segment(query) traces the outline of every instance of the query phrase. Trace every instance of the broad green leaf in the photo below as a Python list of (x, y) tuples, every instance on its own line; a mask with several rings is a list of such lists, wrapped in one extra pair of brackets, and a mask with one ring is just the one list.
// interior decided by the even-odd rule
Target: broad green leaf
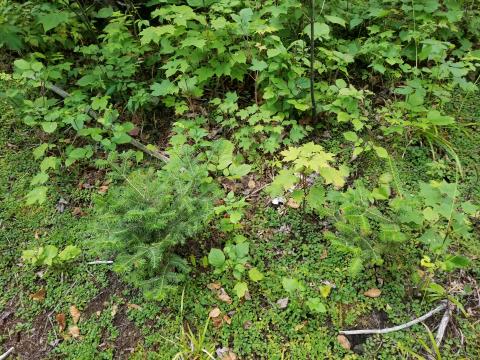
[(239, 179), (244, 176), (248, 174), (251, 170), (252, 166), (247, 164), (243, 164), (239, 165), (231, 164), (229, 167), (230, 177), (233, 178)]
[(81, 250), (77, 247), (72, 245), (69, 245), (65, 247), (58, 255), (59, 260), (64, 261), (72, 260), (76, 258), (77, 256), (81, 254)]
[(265, 61), (259, 60), (258, 60), (255, 58), (253, 58), (252, 61), (252, 65), (249, 69), (253, 71), (260, 71), (260, 72), (264, 70), (268, 67), (268, 65)]
[(49, 177), (48, 173), (40, 172), (33, 177), (30, 184), (33, 186), (35, 185), (39, 185), (43, 184), (48, 181)]
[(348, 141), (355, 142), (358, 140), (358, 137), (356, 133), (352, 131), (348, 131), (343, 133), (344, 138)]
[(325, 202), (325, 189), (320, 185), (316, 185), (312, 187), (311, 187), (307, 195), (306, 200), (309, 207), (319, 212), (321, 211)]
[(237, 258), (240, 259), (245, 257), (248, 256), (249, 250), (249, 243), (247, 242), (242, 242), (235, 245), (235, 250)]
[(379, 157), (384, 159), (388, 159), (389, 156), (387, 150), (384, 148), (380, 146), (373, 146), (373, 147), (375, 151)]
[(58, 253), (58, 248), (55, 246), (51, 245), (47, 245), (44, 249), (44, 250), (41, 257), (42, 259), (43, 264), (50, 266), (54, 265), (53, 264), (53, 262)]
[(100, 18), (107, 18), (112, 16), (113, 12), (113, 11), (112, 7), (108, 6), (108, 7), (101, 8), (97, 13), (95, 17)]
[(314, 297), (316, 298), (310, 298), (306, 301), (306, 305), (310, 311), (317, 313), (325, 313), (327, 310), (325, 306), (318, 297)]
[(152, 95), (155, 96), (161, 96), (172, 95), (178, 93), (179, 89), (176, 85), (169, 80), (165, 79), (160, 83), (155, 83), (150, 86), (150, 88), (152, 91)]
[(326, 184), (333, 184), (335, 187), (340, 188), (344, 186), (345, 184), (345, 179), (348, 175), (348, 168), (341, 166), (338, 170), (334, 168), (330, 167), (326, 167), (319, 169), (320, 176), (321, 175), (324, 179)]
[(431, 207), (426, 207), (423, 211), (424, 219), (430, 222), (434, 222), (438, 221), (439, 217), (439, 213), (436, 211)]
[(58, 158), (53, 156), (50, 156), (43, 159), (40, 165), (40, 168), (42, 172), (45, 172), (50, 169), (54, 169), (55, 170), (57, 168), (59, 160)]
[(49, 31), (49, 30), (53, 29), (63, 23), (67, 22), (69, 18), (69, 13), (68, 13), (64, 11), (56, 11), (51, 13), (40, 15), (38, 17), (38, 21), (43, 27), (45, 32)]
[(448, 271), (452, 271), (452, 270), (465, 268), (470, 264), (470, 260), (467, 258), (463, 256), (457, 255), (453, 255), (455, 256), (449, 256), (445, 261), (445, 270)]
[(53, 133), (56, 129), (58, 124), (55, 122), (42, 122), (41, 125), (44, 132), (49, 133)]
[(302, 291), (305, 289), (304, 287), (297, 279), (293, 278), (288, 278), (284, 277), (283, 279), (282, 277), (282, 285), (286, 292), (292, 293), (296, 291)]
[(48, 143), (44, 143), (40, 145), (33, 150), (33, 154), (36, 161), (37, 160), (44, 156), (47, 149), (48, 149), (49, 145)]
[(208, 260), (209, 264), (215, 267), (220, 267), (224, 265), (225, 261), (225, 256), (222, 250), (214, 248), (212, 248), (208, 256)]
[(320, 289), (320, 293), (323, 298), (327, 298), (330, 294), (332, 289), (332, 286), (328, 284), (324, 285), (321, 285), (319, 291)]
[(27, 70), (31, 69), (31, 67), (30, 63), (23, 59), (18, 59), (14, 61), (14, 66), (19, 69), (22, 70)]
[(48, 188), (45, 186), (41, 186), (33, 189), (26, 195), (26, 204), (28, 205), (32, 205), (36, 203), (41, 204), (45, 202)]
[(447, 116), (443, 116), (439, 111), (435, 110), (430, 110), (427, 115), (427, 116), (426, 120), (431, 124), (438, 126), (443, 126), (450, 125), (455, 123), (455, 119), (453, 117)]
[(248, 290), (248, 286), (247, 283), (243, 282), (237, 282), (235, 286), (234, 285), (234, 290), (238, 298), (243, 298)]
[(239, 223), (239, 222), (242, 218), (243, 217), (243, 213), (240, 211), (229, 211), (228, 214), (229, 214), (229, 218), (231, 223), (235, 224)]
[(332, 23), (340, 25), (344, 27), (346, 26), (346, 21), (342, 18), (336, 16), (326, 15), (325, 16), (326, 20)]
[[(315, 22), (314, 25), (314, 39), (324, 38), (327, 39), (329, 38), (330, 28), (327, 24), (323, 23)], [(311, 30), (310, 25), (308, 25), (304, 28), (303, 33), (304, 33), (310, 38), (311, 34)]]
[(250, 269), (248, 273), (250, 279), (255, 282), (261, 281), (264, 277), (264, 276), (256, 267), (251, 269)]
[(140, 32), (140, 41), (142, 45), (148, 44), (153, 41), (154, 43), (158, 44), (163, 37), (168, 34), (173, 34), (175, 31), (175, 25), (162, 25), (164, 26), (150, 27), (146, 28)]
[(193, 46), (197, 48), (202, 49), (204, 48), (206, 44), (206, 40), (201, 38), (195, 37), (189, 37), (182, 41), (181, 45), (182, 47), (186, 47)]

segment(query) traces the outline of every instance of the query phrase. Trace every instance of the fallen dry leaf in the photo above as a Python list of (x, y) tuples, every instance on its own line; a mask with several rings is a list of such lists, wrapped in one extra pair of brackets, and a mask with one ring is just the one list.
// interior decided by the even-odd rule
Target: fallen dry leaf
[(249, 291), (247, 290), (244, 295), (245, 300), (251, 300), (251, 295)]
[(209, 317), (212, 318), (216, 318), (220, 315), (221, 311), (217, 306), (216, 308), (212, 309), (209, 313)]
[(248, 184), (248, 188), (253, 189), (255, 189), (256, 185), (255, 181), (253, 180), (249, 180)]
[(40, 232), (41, 231), (37, 230), (34, 232), (34, 238), (37, 240), (41, 239), (40, 238)]
[(225, 314), (223, 317), (223, 321), (224, 321), (229, 325), (230, 325), (232, 320), (231, 319), (228, 315)]
[(364, 295), (371, 298), (376, 298), (380, 296), (382, 291), (377, 288), (372, 288), (364, 292)]
[(211, 290), (219, 290), (221, 288), (221, 284), (217, 282), (213, 282), (215, 283), (211, 283), (207, 284), (207, 288)]
[(320, 260), (322, 260), (326, 258), (327, 258), (328, 254), (328, 253), (327, 249), (324, 249), (320, 257)]
[(74, 325), (74, 326), (69, 327), (68, 332), (68, 334), (72, 336), (74, 338), (78, 338), (80, 335), (80, 331), (78, 327), (79, 326)]
[(70, 314), (72, 318), (74, 324), (76, 325), (78, 322), (80, 318), (81, 313), (75, 305), (71, 305), (70, 308)]
[(98, 193), (103, 194), (104, 194), (108, 191), (109, 187), (108, 185), (103, 185), (99, 187), (98, 192)]
[(351, 345), (347, 337), (343, 335), (338, 335), (337, 338), (337, 340), (344, 349), (349, 350), (351, 349)]
[(61, 332), (65, 329), (66, 325), (66, 317), (64, 313), (60, 313), (56, 314), (55, 318), (59, 326), (59, 331)]
[(117, 313), (118, 309), (118, 305), (114, 304), (112, 307), (111, 314), (112, 318), (113, 316), (114, 318)]
[(220, 300), (229, 304), (233, 303), (231, 298), (224, 289), (225, 288), (220, 288), (220, 290), (218, 290), (217, 295)]
[(236, 354), (231, 351), (228, 351), (225, 355), (221, 357), (221, 360), (236, 360), (237, 358)]
[(85, 214), (80, 207), (74, 207), (72, 211), (72, 215), (79, 217), (84, 216)]
[(216, 317), (212, 318), (212, 323), (215, 328), (220, 328), (222, 326), (223, 322), (223, 321), (222, 317), (218, 316), (220, 317)]
[(138, 304), (129, 303), (128, 302), (127, 307), (131, 309), (140, 310), (142, 309), (141, 306), (137, 305)]
[(287, 296), (286, 298), (282, 298), (278, 300), (276, 301), (278, 302), (276, 302), (279, 308), (282, 309), (286, 308), (288, 305), (289, 299)]
[(30, 298), (34, 301), (43, 301), (45, 298), (46, 294), (46, 290), (43, 288), (42, 288), (36, 292), (32, 294), (30, 294)]
[(289, 198), (287, 202), (287, 206), (288, 206), (292, 208), (296, 209), (300, 207), (300, 204), (291, 198)]
[(252, 325), (252, 321), (248, 320), (244, 322), (243, 327), (245, 329), (249, 329)]

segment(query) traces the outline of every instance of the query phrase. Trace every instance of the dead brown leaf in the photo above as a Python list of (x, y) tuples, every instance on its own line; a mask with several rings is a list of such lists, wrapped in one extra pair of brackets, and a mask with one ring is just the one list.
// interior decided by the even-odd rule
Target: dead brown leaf
[(112, 307), (111, 314), (112, 318), (113, 316), (114, 318), (117, 313), (118, 309), (118, 305), (116, 304), (115, 303)]
[(229, 325), (230, 325), (232, 321), (230, 317), (229, 316), (225, 314), (223, 317), (223, 321), (224, 321)]
[(46, 290), (43, 288), (42, 288), (36, 292), (32, 294), (30, 294), (30, 298), (34, 301), (43, 301), (45, 298), (46, 294)]
[(79, 217), (84, 216), (85, 214), (85, 212), (79, 207), (74, 207), (72, 211), (72, 215)]
[(237, 358), (236, 354), (231, 351), (229, 351), (221, 357), (221, 360), (237, 360)]
[(349, 350), (351, 349), (351, 345), (347, 337), (343, 335), (338, 335), (337, 338), (337, 340), (344, 349)]
[(72, 318), (74, 325), (76, 325), (80, 319), (81, 313), (75, 305), (71, 305), (70, 308), (70, 314)]
[(291, 198), (289, 198), (287, 202), (287, 206), (288, 206), (292, 208), (296, 209), (300, 207), (300, 204)]
[(249, 189), (255, 189), (256, 185), (255, 181), (251, 179), (251, 181), (250, 179), (247, 185)]
[(109, 185), (103, 185), (99, 187), (98, 191), (99, 192), (97, 193), (104, 194), (108, 191), (109, 187)]
[(221, 310), (217, 307), (213, 309), (209, 312), (209, 317), (211, 318), (215, 318), (219, 317), (220, 313), (221, 315)]
[(232, 299), (231, 298), (226, 292), (224, 289), (225, 288), (220, 288), (220, 290), (218, 290), (217, 295), (220, 300), (226, 303), (230, 304), (232, 303)]
[(64, 313), (60, 313), (56, 314), (55, 318), (59, 326), (59, 331), (61, 332), (65, 329), (66, 325), (66, 317)]
[(74, 325), (72, 326), (70, 326), (68, 330), (68, 334), (70, 335), (74, 338), (76, 338), (80, 337), (80, 331), (78, 327), (79, 326)]
[(140, 310), (142, 309), (141, 306), (138, 305), (133, 303), (128, 303), (127, 306), (130, 309)]
[(289, 299), (287, 296), (286, 298), (282, 298), (278, 300), (277, 301), (276, 303), (280, 309), (283, 309), (287, 307), (288, 305)]
[(320, 260), (322, 260), (326, 258), (327, 258), (328, 254), (328, 253), (327, 249), (324, 249), (320, 257)]
[(252, 321), (248, 320), (244, 322), (243, 327), (245, 329), (249, 329), (252, 325)]
[(221, 288), (221, 284), (218, 282), (213, 282), (215, 283), (211, 283), (207, 284), (207, 288), (211, 290), (217, 290)]
[(372, 288), (364, 292), (364, 294), (366, 297), (375, 298), (379, 297), (381, 294), (381, 290), (380, 290), (377, 288)]

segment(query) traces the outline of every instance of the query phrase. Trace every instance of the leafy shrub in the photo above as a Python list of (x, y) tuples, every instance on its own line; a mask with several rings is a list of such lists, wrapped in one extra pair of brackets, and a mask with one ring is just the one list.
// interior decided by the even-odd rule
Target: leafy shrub
[(176, 253), (188, 239), (194, 240), (205, 228), (214, 213), (214, 203), (221, 195), (221, 191), (208, 175), (207, 167), (199, 163), (187, 154), (176, 154), (172, 152), (170, 161), (160, 171), (148, 170), (136, 171), (125, 177), (125, 185), (112, 187), (107, 196), (99, 201), (100, 223), (104, 235), (98, 245), (103, 249), (115, 254), (114, 270), (122, 275), (126, 280), (143, 289), (145, 295), (149, 298), (160, 300), (182, 280), (189, 270), (186, 261)]
[(213, 266), (215, 274), (219, 274), (232, 271), (233, 276), (237, 281), (234, 288), (236, 294), (239, 298), (244, 297), (248, 289), (248, 284), (242, 280), (243, 275), (248, 267), (251, 267), (248, 271), (248, 276), (251, 281), (257, 282), (262, 280), (265, 276), (255, 267), (249, 266), (248, 263), (251, 259), (250, 254), (249, 256), (250, 244), (243, 235), (236, 235), (233, 242), (228, 242), (222, 251), (221, 249), (213, 248), (209, 251), (208, 260), (209, 264)]
[(355, 187), (343, 192), (333, 191), (328, 194), (326, 204), (335, 228), (335, 232), (327, 232), (326, 236), (334, 245), (352, 255), (350, 270), (353, 275), (357, 274), (366, 266), (376, 265), (381, 266), (387, 260), (395, 266), (402, 264), (394, 249), (403, 245), (414, 246), (421, 246), (423, 254), (432, 254), (440, 260), (444, 259), (448, 267), (453, 268), (451, 257), (448, 253), (449, 244), (454, 241), (472, 237), (469, 216), (475, 214), (477, 207), (470, 202), (458, 203), (458, 193), (457, 184), (433, 181), (429, 183), (420, 183), (420, 192), (412, 194), (402, 194), (392, 197), (389, 183), (392, 179), (388, 173), (380, 178), (379, 186), (370, 191), (361, 182), (357, 182)]
[(81, 250), (77, 247), (73, 245), (66, 246), (63, 250), (59, 252), (57, 247), (53, 245), (49, 245), (42, 247), (43, 246), (34, 249), (24, 250), (22, 254), (22, 259), (27, 262), (35, 266), (39, 266), (46, 265), (50, 267), (59, 267), (70, 261), (74, 260), (81, 254)]

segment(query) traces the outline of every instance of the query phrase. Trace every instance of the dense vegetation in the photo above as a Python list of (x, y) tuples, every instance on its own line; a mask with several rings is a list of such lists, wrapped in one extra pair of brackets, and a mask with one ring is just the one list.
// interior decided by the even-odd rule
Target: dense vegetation
[[(0, 354), (13, 347), (10, 356), (25, 359), (374, 359), (474, 359), (480, 357), (480, 290), (479, 286), (480, 190), (478, 183), (480, 104), (480, 3), (466, 0), (308, 0), (152, 0), (148, 1), (0, 0), (0, 254)], [(344, 335), (339, 332), (351, 329), (383, 329), (408, 322), (439, 306), (442, 310), (418, 324), (383, 335)]]

